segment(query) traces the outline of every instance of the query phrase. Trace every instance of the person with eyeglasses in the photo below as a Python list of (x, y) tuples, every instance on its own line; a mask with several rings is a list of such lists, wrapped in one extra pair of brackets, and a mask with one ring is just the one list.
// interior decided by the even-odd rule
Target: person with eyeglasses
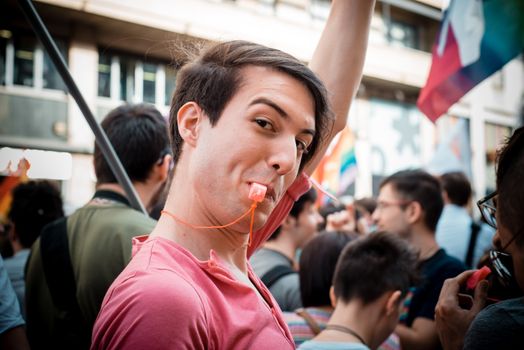
[(520, 288), (520, 296), (504, 300), (484, 308), (492, 287), (487, 281), (482, 281), (476, 285), (471, 308), (463, 309), (459, 304), (459, 293), (474, 271), (467, 271), (456, 277), (445, 281), (435, 312), (438, 332), (444, 349), (519, 349), (524, 345), (524, 268), (524, 216), (522, 212), (524, 205), (524, 128), (520, 127), (511, 136), (498, 155), (496, 173), (496, 191), (477, 203), (485, 221), (497, 230), (492, 242), (497, 250), (490, 253), (492, 271), (499, 282), (508, 286), (515, 285)]
[(439, 340), (434, 320), (434, 309), (438, 299), (440, 291), (445, 280), (456, 276), (465, 270), (464, 263), (449, 255), (438, 245), (435, 235), (436, 226), (443, 209), (443, 200), (439, 181), (433, 176), (422, 170), (404, 170), (387, 177), (381, 184), (376, 208), (372, 216), (379, 230), (391, 232), (396, 234), (408, 242), (419, 252), (419, 260), (421, 267), (422, 282), (411, 289), (404, 304), (404, 310), (399, 324), (395, 329), (395, 333), (399, 336), (401, 344), (403, 350), (430, 349), (436, 349), (440, 347)]

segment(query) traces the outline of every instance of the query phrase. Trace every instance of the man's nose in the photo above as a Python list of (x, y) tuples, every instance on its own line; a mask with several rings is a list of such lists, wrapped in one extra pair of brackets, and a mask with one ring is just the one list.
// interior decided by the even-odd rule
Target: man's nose
[(297, 156), (297, 151), (296, 144), (294, 139), (286, 138), (287, 139), (282, 138), (279, 142), (275, 142), (275, 144), (271, 146), (271, 153), (268, 162), (271, 167), (276, 170), (279, 175), (285, 175), (294, 170), (296, 166), (298, 161)]

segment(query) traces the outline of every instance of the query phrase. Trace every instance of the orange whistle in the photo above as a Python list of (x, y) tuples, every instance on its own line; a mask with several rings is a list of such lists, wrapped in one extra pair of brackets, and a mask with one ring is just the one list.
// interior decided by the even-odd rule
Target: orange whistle
[(251, 185), (248, 198), (256, 202), (261, 202), (264, 200), (267, 189), (267, 187), (261, 184), (253, 182)]

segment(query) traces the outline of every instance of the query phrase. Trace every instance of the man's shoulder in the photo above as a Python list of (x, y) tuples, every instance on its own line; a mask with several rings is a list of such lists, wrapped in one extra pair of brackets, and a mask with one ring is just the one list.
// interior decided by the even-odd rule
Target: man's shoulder
[(492, 348), (495, 349), (513, 349), (520, 348), (524, 342), (524, 332), (521, 331), (524, 329), (524, 298), (517, 298), (504, 301), (488, 306), (477, 315), (473, 321), (466, 335), (465, 340), (464, 349)]
[(250, 263), (253, 269), (257, 275), (261, 276), (277, 266), (282, 266), (280, 265), (291, 267), (291, 263), (287, 257), (280, 253), (272, 249), (262, 247), (253, 254), (250, 259)]
[(156, 221), (148, 216), (134, 209), (118, 203), (101, 206), (93, 206), (87, 205), (78, 209), (67, 218), (68, 222), (68, 229), (74, 227), (88, 227), (90, 231), (102, 230), (106, 231), (110, 229), (115, 232), (120, 232), (132, 236), (139, 234), (147, 234), (155, 227)]
[(201, 295), (202, 295), (193, 281), (185, 274), (183, 266), (174, 263), (163, 267), (158, 263), (144, 264), (140, 261), (133, 259), (131, 263), (115, 281), (106, 297), (109, 302), (125, 305), (131, 304), (141, 307), (165, 309), (164, 312), (173, 311), (174, 307), (177, 311), (186, 310), (192, 310), (196, 313), (198, 309), (204, 310)]
[[(207, 337), (209, 314), (209, 305), (205, 305), (202, 295), (194, 284), (172, 269), (146, 268), (139, 269), (133, 268), (129, 265), (111, 287), (106, 296), (93, 330), (93, 348), (130, 348), (137, 347), (146, 348), (151, 347), (150, 340), (155, 342), (154, 348), (184, 348), (183, 344), (187, 345), (200, 339), (204, 341)], [(158, 338), (152, 338), (152, 334), (161, 334)], [(106, 345), (114, 343), (120, 344), (113, 347)]]
[(477, 318), (482, 319), (504, 318), (506, 320), (515, 320), (524, 326), (524, 298), (518, 298), (510, 299), (496, 303), (485, 308), (478, 314)]
[(464, 263), (458, 259), (448, 254), (445, 250), (441, 248), (437, 253), (433, 259), (431, 259), (427, 265), (427, 269), (430, 274), (436, 275), (445, 274), (445, 275), (450, 274), (454, 276), (466, 270)]

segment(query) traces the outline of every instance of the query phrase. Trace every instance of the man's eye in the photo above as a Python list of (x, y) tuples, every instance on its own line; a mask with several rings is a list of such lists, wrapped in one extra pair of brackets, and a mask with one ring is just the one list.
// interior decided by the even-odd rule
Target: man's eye
[(268, 121), (265, 119), (261, 119), (259, 118), (254, 121), (261, 127), (268, 130), (272, 130), (274, 129), (272, 124)]

